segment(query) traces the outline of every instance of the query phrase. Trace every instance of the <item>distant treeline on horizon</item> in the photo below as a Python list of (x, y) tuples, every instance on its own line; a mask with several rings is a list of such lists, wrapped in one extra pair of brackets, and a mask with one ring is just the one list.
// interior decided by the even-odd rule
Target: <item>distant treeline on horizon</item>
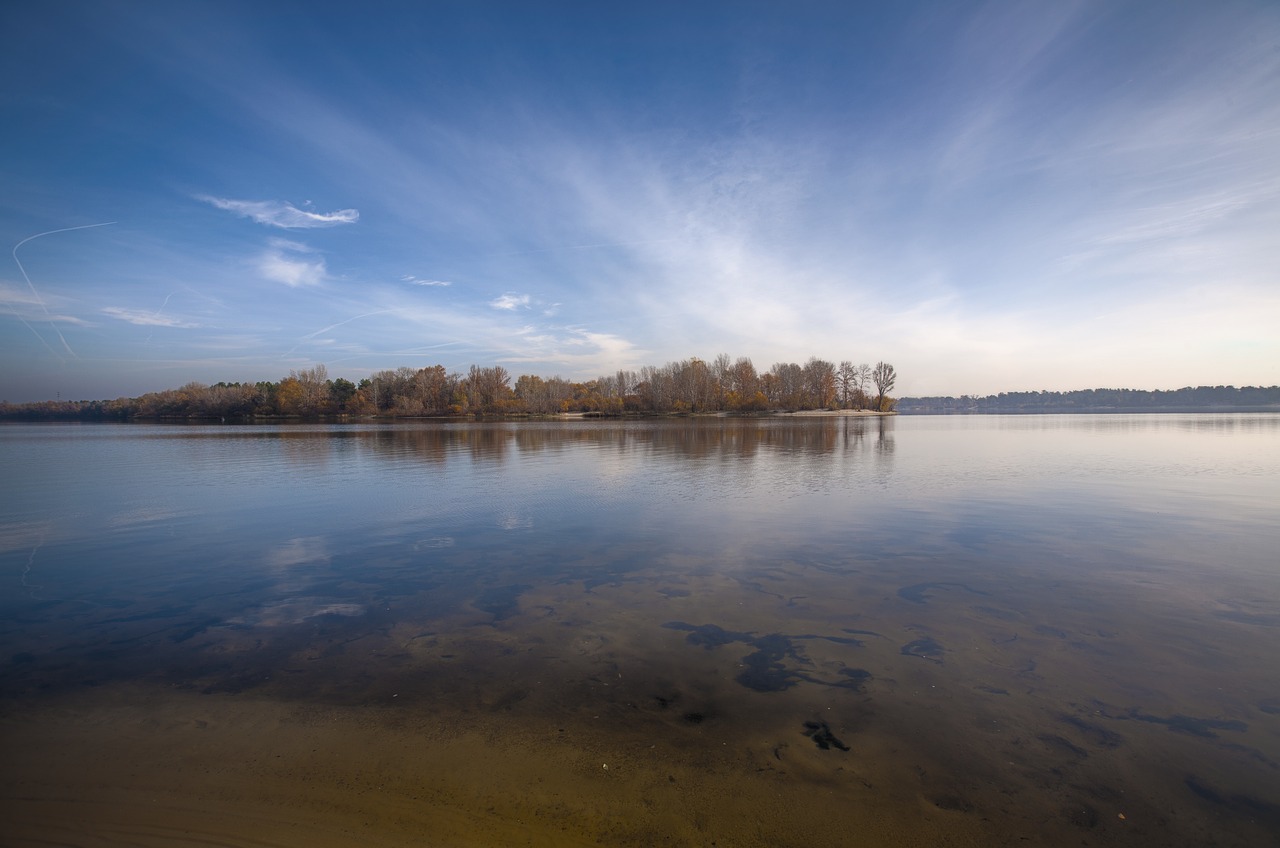
[(310, 418), (339, 415), (391, 417), (541, 415), (575, 412), (614, 415), (833, 409), (893, 410), (894, 367), (882, 361), (873, 366), (846, 361), (836, 364), (812, 356), (805, 364), (779, 363), (759, 374), (749, 358), (722, 354), (710, 362), (694, 358), (579, 382), (524, 374), (514, 381), (503, 366), (471, 366), (466, 374), (447, 371), (442, 365), (381, 371), (356, 383), (341, 377), (330, 379), (325, 365), (293, 372), (278, 382), (189, 384), (180, 388), (113, 400), (0, 403), (0, 420), (62, 420), (117, 421), (159, 419), (247, 419), (274, 417)]
[(1280, 411), (1280, 386), (1264, 387), (1200, 386), (1169, 390), (1095, 389), (1063, 392), (1043, 391), (1016, 392), (985, 396), (937, 397), (911, 397), (896, 401), (896, 411), (906, 414), (1070, 413), (1075, 412), (1180, 412), (1203, 411)]

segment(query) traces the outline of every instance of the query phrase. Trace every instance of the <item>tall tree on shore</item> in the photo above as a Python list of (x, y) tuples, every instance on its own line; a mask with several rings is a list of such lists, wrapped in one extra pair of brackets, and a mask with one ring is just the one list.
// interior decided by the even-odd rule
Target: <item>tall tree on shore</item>
[(877, 390), (877, 411), (884, 411), (884, 404), (887, 393), (892, 390), (896, 381), (896, 372), (892, 365), (882, 361), (877, 363), (872, 372), (872, 378)]
[(851, 361), (845, 360), (840, 363), (836, 375), (841, 408), (850, 408), (856, 376), (855, 369)]
[(861, 363), (853, 368), (854, 375), (853, 382), (855, 400), (855, 404), (860, 408), (865, 408), (868, 404), (867, 391), (871, 378), (871, 367), (865, 363)]

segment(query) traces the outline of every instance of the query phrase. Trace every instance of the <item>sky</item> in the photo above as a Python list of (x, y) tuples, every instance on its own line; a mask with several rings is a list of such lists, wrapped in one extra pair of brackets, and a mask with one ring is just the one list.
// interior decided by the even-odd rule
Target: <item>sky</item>
[(1280, 3), (1258, 2), (964, 2), (365, 2), (20, 2), (0, 5), (0, 400), (107, 399), (203, 382), (275, 380), (318, 364), (353, 382), (385, 368), (504, 366), (510, 373), (583, 379), (693, 357), (750, 356), (758, 369), (810, 358), (895, 365), (898, 396), (1119, 387), (1280, 384)]

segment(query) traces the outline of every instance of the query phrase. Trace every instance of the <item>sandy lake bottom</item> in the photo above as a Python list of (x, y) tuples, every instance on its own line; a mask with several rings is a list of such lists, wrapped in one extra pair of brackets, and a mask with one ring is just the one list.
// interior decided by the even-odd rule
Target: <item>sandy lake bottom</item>
[[(8, 678), (26, 691), (0, 701), (5, 759), (0, 775), (8, 844), (437, 845), (1264, 845), (1280, 826), (1280, 699), (1270, 686), (1273, 658), (1250, 633), (1277, 627), (1276, 612), (1220, 601), (1207, 609), (1187, 590), (1186, 606), (1149, 610), (1139, 603), (1151, 577), (1111, 583), (1105, 600), (1083, 585), (1031, 575), (994, 585), (978, 577), (903, 585), (885, 575), (826, 574), (813, 564), (787, 563), (730, 578), (682, 561), (664, 575), (626, 578), (586, 589), (576, 580), (510, 590), (431, 619), (397, 609), (211, 626), (189, 636), (151, 617), (134, 623), (147, 650), (129, 642), (65, 664), (20, 656)], [(1172, 669), (1197, 666), (1196, 685), (1187, 688)], [(1023, 596), (1040, 598), (1034, 616), (1020, 607)], [(1239, 690), (1241, 678), (1259, 680), (1259, 689)]]

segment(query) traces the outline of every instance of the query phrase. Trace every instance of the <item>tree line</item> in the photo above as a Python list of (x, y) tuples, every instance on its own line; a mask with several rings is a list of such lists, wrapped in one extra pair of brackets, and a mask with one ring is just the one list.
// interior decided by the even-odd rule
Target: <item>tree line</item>
[(49, 401), (21, 404), (0, 403), (0, 420), (116, 420), (182, 418), (249, 419), (259, 417), (309, 417), (348, 415), (384, 417), (542, 415), (577, 412), (606, 415), (786, 411), (837, 409), (892, 411), (895, 401), (889, 394), (897, 381), (894, 367), (882, 361), (873, 366), (845, 361), (836, 364), (813, 356), (805, 363), (779, 363), (760, 373), (749, 358), (720, 355), (710, 361), (695, 358), (624, 371), (581, 382), (525, 374), (514, 379), (503, 366), (471, 366), (466, 373), (451, 372), (441, 365), (380, 371), (356, 383), (344, 378), (331, 378), (325, 365), (293, 371), (277, 382), (191, 384), (134, 398), (96, 401)]
[(1059, 413), (1084, 412), (1132, 412), (1229, 410), (1236, 411), (1274, 411), (1280, 409), (1280, 387), (1199, 386), (1168, 390), (1095, 389), (1063, 392), (1039, 391), (1000, 393), (995, 395), (950, 397), (946, 396), (902, 398), (897, 403), (897, 410), (905, 414)]

